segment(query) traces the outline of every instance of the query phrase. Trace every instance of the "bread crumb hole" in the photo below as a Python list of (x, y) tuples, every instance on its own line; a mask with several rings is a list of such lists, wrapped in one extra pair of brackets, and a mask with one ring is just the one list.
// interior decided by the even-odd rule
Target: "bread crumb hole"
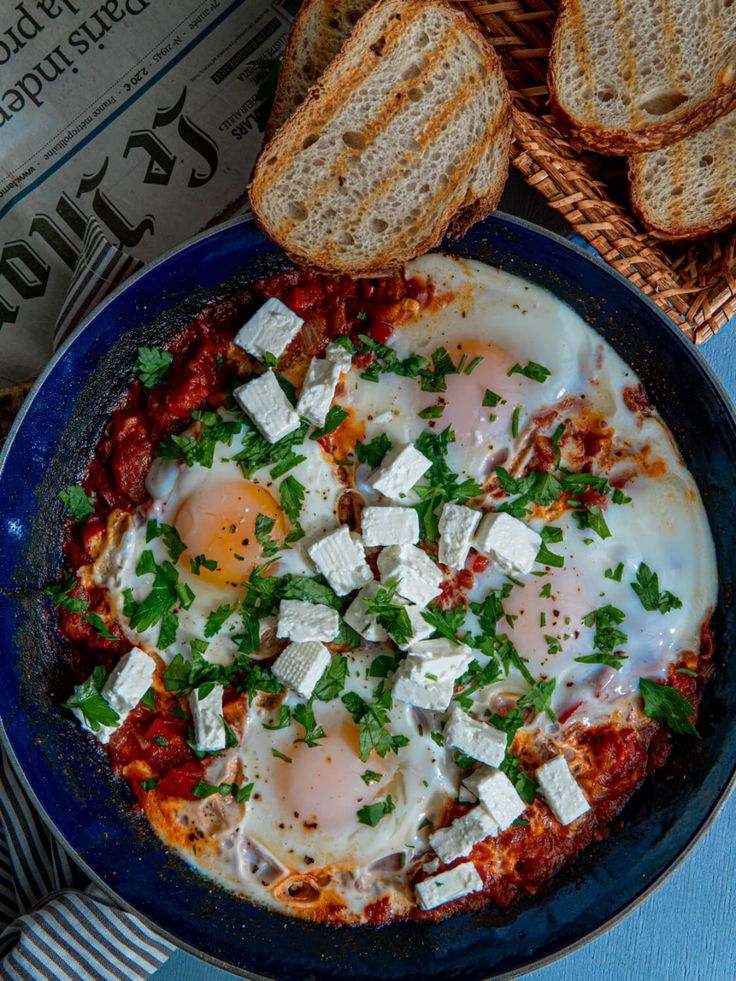
[(615, 99), (616, 95), (615, 89), (606, 88), (596, 91), (596, 96), (599, 101), (603, 103), (608, 103)]
[(408, 90), (407, 94), (409, 99), (413, 102), (417, 102), (421, 100), (423, 96), (422, 89), (415, 87), (413, 87)]
[(354, 244), (353, 236), (346, 232), (340, 232), (336, 237), (337, 242), (342, 245), (350, 245)]
[(290, 201), (287, 207), (287, 213), (293, 220), (302, 221), (308, 217), (308, 212), (306, 207), (303, 202), (297, 201)]
[(363, 134), (358, 131), (345, 131), (342, 136), (343, 142), (348, 146), (359, 151), (365, 150), (366, 142)]
[(381, 219), (375, 217), (371, 219), (370, 226), (372, 231), (377, 233), (381, 233), (385, 231), (388, 227), (388, 223)]
[(318, 141), (320, 135), (312, 133), (307, 135), (304, 139), (302, 145), (302, 149), (307, 149)]
[(660, 116), (666, 115), (688, 100), (688, 96), (677, 90), (672, 89), (657, 92), (639, 101), (639, 107), (644, 111), (651, 115)]
[(422, 31), (417, 36), (414, 43), (418, 47), (425, 47), (429, 42), (429, 37), (426, 32)]

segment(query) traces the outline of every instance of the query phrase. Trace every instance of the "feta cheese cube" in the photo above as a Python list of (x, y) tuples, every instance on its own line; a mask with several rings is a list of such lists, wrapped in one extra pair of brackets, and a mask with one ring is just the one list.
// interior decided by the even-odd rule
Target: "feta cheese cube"
[(431, 465), (431, 461), (427, 458), (410, 443), (393, 449), (387, 454), (378, 470), (367, 482), (372, 488), (386, 497), (393, 500), (398, 500), (409, 492)]
[(431, 636), (434, 631), (434, 627), (426, 621), (422, 615), (422, 610), (419, 606), (402, 601), (406, 604), (406, 609), (412, 629), (412, 633), (406, 643), (398, 644), (399, 648), (405, 651)]
[(415, 886), (415, 893), (419, 909), (428, 910), (460, 898), (472, 892), (478, 891), (483, 888), (483, 880), (477, 871), (473, 862), (465, 862), (449, 870), (441, 872), (434, 876), (424, 880)]
[(342, 596), (373, 581), (373, 574), (366, 562), (361, 536), (351, 534), (347, 526), (343, 525), (312, 543), (307, 550), (310, 557), (336, 594)]
[(454, 681), (450, 678), (428, 677), (433, 674), (431, 661), (415, 657), (410, 654), (401, 664), (394, 675), (392, 693), (396, 700), (431, 711), (445, 711), (449, 706), (454, 690)]
[(295, 430), (299, 427), (299, 418), (279, 385), (274, 372), (269, 370), (262, 375), (235, 389), (233, 395), (242, 408), (251, 418), (261, 433), (270, 443), (274, 443)]
[(570, 824), (589, 810), (590, 806), (583, 792), (571, 772), (568, 764), (563, 756), (557, 756), (536, 769), (536, 779), (550, 809), (557, 820), (564, 825)]
[(455, 569), (460, 569), (464, 568), (473, 537), (481, 517), (481, 512), (464, 506), (451, 503), (445, 503), (440, 514), (439, 525), (440, 538), (439, 545), (439, 562)]
[(388, 639), (388, 633), (377, 621), (376, 615), (369, 612), (363, 599), (374, 599), (381, 586), (378, 582), (372, 581), (362, 588), (343, 615), (344, 621), (367, 640), (373, 642), (381, 642)]
[(395, 545), (384, 549), (378, 557), (377, 564), (383, 582), (395, 579), (399, 581), (398, 593), (406, 599), (423, 608), (441, 592), (442, 572), (427, 554), (416, 545)]
[(506, 573), (525, 575), (531, 572), (541, 544), (541, 536), (522, 521), (504, 512), (492, 512), (483, 516), (472, 544), (478, 551), (489, 557)]
[(477, 796), (466, 787), (465, 783), (461, 783), (458, 791), (457, 800), (461, 803), (477, 803)]
[(223, 695), (224, 689), (222, 685), (216, 685), (212, 690), (202, 698), (198, 697), (200, 689), (193, 690), (189, 696), (189, 704), (194, 726), (194, 741), (199, 751), (212, 751), (224, 749), (226, 745), (226, 732), (223, 717)]
[(409, 654), (428, 663), (427, 670), (436, 675), (441, 681), (454, 680), (465, 672), (473, 656), (472, 652), (469, 646), (462, 643), (453, 644), (449, 639), (441, 638), (418, 641), (412, 645)]
[(136, 706), (151, 685), (155, 668), (154, 660), (139, 647), (134, 647), (120, 659), (117, 665), (110, 673), (100, 692), (101, 695), (112, 709), (118, 714), (119, 720), (115, 726), (100, 725), (96, 731), (90, 724), (79, 707), (71, 710), (84, 729), (93, 733), (101, 743), (106, 744), (117, 728), (122, 725), (130, 711)]
[(473, 719), (458, 706), (454, 706), (451, 710), (447, 724), (444, 730), (445, 744), (453, 747), (476, 760), (493, 767), (498, 767), (504, 759), (507, 741), (506, 734), (487, 723)]
[(315, 641), (290, 643), (278, 657), (272, 666), (272, 673), (286, 686), (294, 690), (305, 699), (310, 698), (318, 681), (330, 663), (330, 652), (322, 643)]
[(340, 376), (340, 369), (334, 362), (313, 357), (306, 375), (296, 409), (297, 414), (305, 418), (315, 426), (323, 427), (329, 411)]
[(419, 539), (419, 525), (418, 514), (413, 508), (395, 507), (373, 507), (369, 506), (364, 508), (361, 517), (361, 531), (365, 547), (388, 546), (407, 544), (415, 544)]
[(341, 344), (336, 341), (331, 341), (327, 346), (325, 350), (325, 356), (327, 360), (332, 362), (337, 365), (341, 373), (348, 373), (352, 366), (352, 354)]
[(476, 771), (463, 781), (467, 789), (474, 793), (481, 803), (499, 825), (499, 830), (505, 830), (524, 812), (526, 805), (507, 776), (501, 771), (489, 766), (485, 766)]
[(472, 809), (464, 815), (453, 822), (450, 826), (440, 829), (429, 836), (429, 843), (444, 864), (448, 864), (461, 857), (467, 856), (475, 845), (496, 834), (500, 828), (497, 823), (484, 807), (479, 806)]
[(427, 862), (422, 865), (422, 869), (427, 875), (431, 875), (438, 871), (440, 864), (440, 860), (436, 858)]
[(301, 327), (304, 321), (283, 304), (279, 299), (273, 297), (268, 299), (240, 329), (234, 338), (234, 343), (245, 350), (254, 357), (262, 359), (268, 352), (278, 358), (291, 342)]
[(314, 604), (298, 600), (285, 599), (280, 602), (277, 630), (277, 637), (299, 642), (311, 640), (318, 641), (333, 641), (339, 632), (339, 615), (337, 610), (322, 604)]

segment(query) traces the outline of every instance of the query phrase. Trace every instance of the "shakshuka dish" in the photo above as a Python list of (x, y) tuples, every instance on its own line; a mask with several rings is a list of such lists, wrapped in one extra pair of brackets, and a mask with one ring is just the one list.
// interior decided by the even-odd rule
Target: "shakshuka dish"
[(73, 677), (62, 703), (129, 785), (142, 812), (165, 844), (223, 888), (286, 913), (334, 924), (380, 924), (401, 919), (433, 920), (488, 904), (505, 907), (546, 887), (559, 869), (606, 831), (631, 795), (668, 756), (672, 732), (696, 739), (696, 708), (713, 659), (709, 622), (717, 594), (714, 548), (701, 498), (671, 436), (632, 370), (571, 309), (541, 288), (481, 263), (434, 254), (408, 264), (403, 274), (360, 281), (287, 270), (214, 301), (161, 348), (139, 348), (126, 397), (113, 410), (83, 481), (62, 493), (68, 514), (63, 578), (49, 589)]

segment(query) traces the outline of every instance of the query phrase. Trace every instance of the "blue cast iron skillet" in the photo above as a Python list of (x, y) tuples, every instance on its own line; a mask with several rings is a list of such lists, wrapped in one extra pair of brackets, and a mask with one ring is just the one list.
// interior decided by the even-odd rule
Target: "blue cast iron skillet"
[(281, 253), (252, 224), (234, 221), (198, 237), (138, 273), (91, 315), (52, 360), (24, 404), (0, 460), (0, 708), (5, 745), (52, 831), (91, 875), (180, 946), (243, 975), (286, 981), (313, 979), (376, 981), (466, 981), (518, 974), (549, 961), (599, 934), (639, 903), (680, 862), (720, 808), (733, 782), (736, 759), (736, 672), (724, 669), (731, 656), (736, 625), (732, 588), (736, 550), (736, 441), (734, 409), (702, 358), (651, 302), (599, 261), (561, 239), (516, 219), (496, 214), (446, 249), (489, 262), (549, 289), (583, 316), (639, 374), (677, 441), (703, 495), (717, 547), (721, 589), (715, 627), (717, 676), (705, 696), (699, 728), (704, 738), (678, 741), (672, 761), (637, 793), (606, 840), (590, 848), (560, 874), (550, 891), (507, 911), (492, 908), (452, 918), (433, 926), (402, 923), (382, 928), (333, 929), (289, 918), (245, 902), (214, 885), (165, 848), (134, 810), (128, 786), (113, 779), (100, 752), (58, 704), (70, 691), (62, 643), (41, 590), (60, 574), (61, 489), (80, 479), (110, 410), (128, 386), (137, 346), (161, 343), (208, 300), (287, 264)]

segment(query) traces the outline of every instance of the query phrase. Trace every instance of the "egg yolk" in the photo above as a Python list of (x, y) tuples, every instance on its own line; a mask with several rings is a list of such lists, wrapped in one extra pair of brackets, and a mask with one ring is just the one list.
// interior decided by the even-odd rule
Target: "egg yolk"
[[(446, 377), (447, 391), (443, 393), (446, 405), (441, 424), (451, 426), (459, 443), (472, 446), (477, 432), (482, 432), (484, 442), (495, 432), (503, 431), (506, 416), (510, 418), (518, 386), (515, 378), (509, 378), (507, 374), (514, 362), (507, 351), (495, 345), (482, 344), (476, 341), (462, 341), (446, 347), (455, 364), (459, 366), (464, 355), (465, 361), (462, 372)], [(484, 396), (487, 389), (499, 396), (502, 401), (495, 407), (483, 407)], [(481, 359), (468, 376), (464, 372), (477, 358)], [(496, 415), (496, 429), (490, 421), (490, 415)]]
[(188, 568), (190, 560), (202, 555), (218, 564), (213, 571), (201, 564), (199, 572), (201, 578), (216, 585), (236, 587), (248, 577), (254, 567), (264, 561), (261, 544), (256, 537), (256, 520), (261, 514), (275, 522), (268, 536), (281, 544), (284, 538), (283, 518), (279, 507), (267, 488), (244, 480), (240, 481), (227, 481), (214, 485), (208, 483), (194, 491), (181, 505), (176, 515), (174, 524), (187, 548), (181, 560)]
[(303, 820), (314, 821), (324, 834), (343, 832), (355, 825), (357, 809), (375, 798), (380, 782), (367, 786), (360, 776), (369, 768), (389, 776), (387, 762), (372, 754), (364, 764), (360, 759), (359, 728), (351, 722), (347, 721), (338, 726), (324, 724), (328, 734), (315, 746), (310, 748), (303, 743), (295, 743), (288, 749), (293, 765), (274, 768), (274, 776), (278, 784), (278, 791), (287, 813), (297, 812)]

